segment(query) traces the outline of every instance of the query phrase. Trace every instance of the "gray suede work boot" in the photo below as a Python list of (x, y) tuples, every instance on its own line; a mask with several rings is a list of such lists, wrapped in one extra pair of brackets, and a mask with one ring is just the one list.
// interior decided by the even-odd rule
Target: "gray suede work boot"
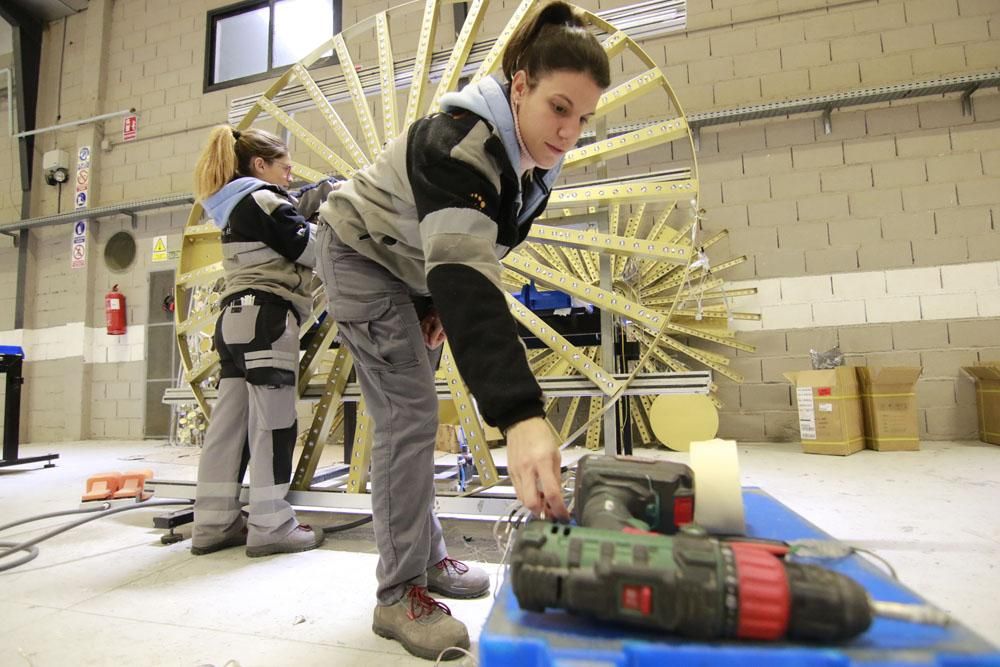
[(427, 589), (421, 586), (407, 586), (402, 598), (394, 604), (386, 606), (380, 605), (376, 606), (373, 617), (373, 630), (377, 635), (399, 641), (407, 651), (416, 656), (430, 660), (437, 660), (440, 654), (442, 660), (458, 659), (464, 654), (459, 650), (444, 651), (452, 646), (468, 650), (470, 646), (468, 631), (463, 623), (452, 617), (448, 607), (428, 596)]
[(206, 555), (214, 552), (233, 547), (246, 545), (247, 541), (247, 532), (246, 522), (241, 516), (220, 539), (210, 543), (199, 543), (198, 536), (192, 535), (192, 545), (189, 552), (196, 556)]
[(285, 538), (274, 543), (256, 546), (247, 547), (246, 553), (248, 557), (258, 557), (276, 554), (302, 552), (317, 548), (325, 541), (325, 533), (321, 530), (313, 530), (309, 525), (301, 524), (291, 531)]
[(439, 562), (427, 568), (427, 586), (428, 590), (446, 597), (461, 599), (482, 597), (490, 591), (490, 580), (488, 574), (482, 569), (451, 558), (447, 556)]

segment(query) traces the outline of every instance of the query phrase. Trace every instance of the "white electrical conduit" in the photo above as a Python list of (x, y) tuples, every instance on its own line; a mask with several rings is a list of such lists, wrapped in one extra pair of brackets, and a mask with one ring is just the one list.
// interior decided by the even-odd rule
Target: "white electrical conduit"
[(76, 126), (91, 123), (135, 113), (135, 108), (132, 108), (100, 115), (84, 119), (69, 122), (47, 127), (24, 132), (12, 135), (17, 138)]

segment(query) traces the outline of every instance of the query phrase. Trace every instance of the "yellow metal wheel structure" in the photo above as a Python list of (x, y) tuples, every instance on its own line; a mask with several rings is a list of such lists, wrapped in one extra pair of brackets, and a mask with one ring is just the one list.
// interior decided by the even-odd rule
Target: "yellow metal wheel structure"
[[(530, 280), (543, 289), (557, 289), (612, 315), (626, 337), (641, 349), (641, 372), (685, 371), (692, 362), (739, 381), (724, 353), (699, 349), (706, 342), (716, 350), (753, 350), (736, 339), (728, 326), (733, 318), (757, 318), (752, 314), (733, 312), (722, 278), (723, 271), (744, 261), (742, 257), (710, 265), (704, 252), (726, 235), (699, 239), (698, 175), (693, 138), (680, 105), (661, 68), (627, 34), (588, 11), (587, 18), (611, 59), (613, 84), (600, 100), (590, 135), (566, 155), (561, 184), (552, 191), (546, 215), (534, 224), (528, 242), (504, 259), (504, 282), (513, 293)], [(309, 183), (330, 176), (347, 177), (374, 160), (384, 143), (418, 117), (437, 109), (441, 94), (498, 71), (505, 42), (538, 2), (525, 0), (509, 14), (483, 0), (467, 2), (464, 22), (456, 26), (454, 3), (430, 0), (405, 4), (371, 16), (330, 39), (288, 70), (257, 99), (236, 129), (257, 125), (286, 136), (294, 159), (293, 174)], [(187, 382), (202, 410), (211, 415), (205, 396), (217, 379), (218, 359), (211, 347), (222, 275), (218, 230), (196, 204), (187, 220), (176, 285), (176, 331)], [(511, 297), (511, 312), (548, 348), (529, 352), (537, 376), (581, 375), (590, 379), (603, 395), (549, 400), (550, 422), (563, 437), (602, 411), (605, 398), (620, 393), (623, 381), (600, 363), (599, 349), (574, 347)], [(329, 349), (337, 328), (325, 319), (301, 361), (298, 391), (318, 396), (292, 487), (307, 488), (324, 443), (343, 421), (342, 399), (353, 361), (342, 348)], [(483, 485), (499, 481), (470, 395), (446, 347), (439, 374), (448, 385), (456, 422), (463, 427)], [(360, 405), (349, 490), (363, 491), (372, 426)], [(649, 428), (652, 397), (622, 397), (642, 442), (655, 442)], [(597, 448), (602, 420), (593, 418), (585, 431), (587, 445)], [(305, 333), (325, 307), (325, 296), (316, 284), (314, 319), (301, 327)], [(485, 34), (487, 25), (501, 26), (494, 40)], [(656, 164), (670, 164), (668, 170), (648, 171)], [(334, 53), (339, 64), (325, 65)]]

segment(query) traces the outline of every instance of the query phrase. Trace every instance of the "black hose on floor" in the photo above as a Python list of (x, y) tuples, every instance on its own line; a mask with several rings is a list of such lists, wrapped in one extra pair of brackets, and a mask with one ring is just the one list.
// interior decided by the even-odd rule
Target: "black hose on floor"
[[(79, 514), (91, 515), (79, 520), (64, 524), (38, 537), (22, 542), (0, 541), (0, 560), (10, 557), (19, 552), (27, 552), (12, 562), (0, 563), (0, 572), (11, 570), (35, 559), (38, 555), (39, 551), (36, 545), (81, 525), (125, 511), (149, 507), (187, 505), (193, 505), (192, 500), (147, 500), (124, 506), (112, 508), (108, 502), (103, 502), (92, 508), (82, 508), (48, 513), (29, 517), (5, 524), (0, 525), (0, 532), (18, 526), (46, 519)], [(335, 526), (323, 527), (324, 534), (333, 534), (362, 526), (372, 521), (372, 516), (368, 515), (359, 519)]]
[(368, 515), (360, 519), (336, 526), (329, 526), (323, 528), (324, 533), (331, 534), (348, 530), (364, 525), (372, 521), (372, 515)]
[(185, 505), (192, 505), (192, 500), (148, 500), (111, 509), (110, 503), (105, 502), (94, 508), (78, 509), (55, 512), (33, 516), (0, 526), (0, 532), (9, 528), (44, 519), (84, 513), (90, 515), (79, 520), (64, 524), (40, 536), (24, 542), (0, 541), (0, 546), (7, 549), (0, 552), (0, 559), (4, 559), (21, 551), (28, 552), (15, 561), (4, 564), (0, 562), (0, 572), (6, 571), (24, 564), (36, 558), (39, 552), (36, 545), (74, 528), (98, 519), (104, 518), (121, 512), (149, 507)]

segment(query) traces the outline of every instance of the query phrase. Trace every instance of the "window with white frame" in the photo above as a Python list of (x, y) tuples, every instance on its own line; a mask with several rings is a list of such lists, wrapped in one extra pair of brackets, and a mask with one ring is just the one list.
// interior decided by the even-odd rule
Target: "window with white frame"
[[(258, 0), (248, 1), (209, 11), (207, 17), (205, 90), (208, 91), (272, 77), (305, 56), (323, 42), (341, 30), (342, 0)], [(327, 52), (322, 57), (332, 59), (332, 52)]]

